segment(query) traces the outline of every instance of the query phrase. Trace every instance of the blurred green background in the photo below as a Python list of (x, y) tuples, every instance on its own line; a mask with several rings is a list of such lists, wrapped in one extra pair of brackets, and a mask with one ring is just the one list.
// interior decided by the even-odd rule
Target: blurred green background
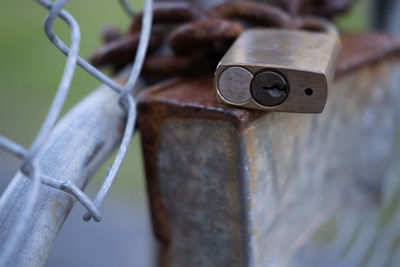
[[(33, 1), (20, 1), (4, 0), (0, 12), (0, 30), (1, 34), (0, 55), (0, 133), (28, 147), (32, 142), (44, 118), (53, 98), (63, 71), (66, 58), (48, 41), (43, 29), (43, 21), (48, 11)], [(90, 0), (88, 1), (70, 1), (66, 7), (77, 20), (81, 28), (81, 45), (80, 54), (83, 58), (87, 58), (93, 50), (101, 44), (100, 37), (100, 28), (106, 23), (111, 23), (125, 30), (130, 21), (117, 1), (101, 0)], [(139, 145), (139, 138), (136, 133), (126, 161), (114, 186), (120, 190), (127, 190), (142, 194), (142, 184), (143, 170)], [(64, 109), (64, 113), (87, 94), (95, 89), (100, 83), (78, 67)], [(55, 31), (68, 45), (69, 41), (69, 29), (62, 21), (57, 20), (55, 24)], [(106, 165), (98, 173), (93, 186), (99, 187), (106, 169)]]

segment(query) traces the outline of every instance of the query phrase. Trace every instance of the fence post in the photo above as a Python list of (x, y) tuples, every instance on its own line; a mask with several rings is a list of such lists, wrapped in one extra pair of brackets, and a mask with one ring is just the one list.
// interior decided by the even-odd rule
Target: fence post
[(371, 4), (372, 10), (371, 14), (373, 17), (373, 23), (374, 28), (379, 29), (377, 30), (393, 33), (400, 34), (400, 2), (395, 0), (374, 0)]
[[(142, 93), (139, 97), (139, 123), (145, 160), (147, 180), (154, 230), (161, 246), (162, 267), (199, 266), (290, 266), (301, 263), (298, 252), (310, 243), (317, 229), (331, 218), (346, 212), (376, 205), (381, 196), (382, 181), (394, 151), (400, 116), (399, 98), (400, 70), (400, 40), (380, 35), (363, 35), (342, 40), (343, 52), (337, 78), (328, 98), (327, 106), (322, 114), (299, 114), (264, 112), (234, 108), (216, 103), (212, 87), (212, 75), (208, 74), (203, 77), (171, 80)], [(315, 264), (322, 254), (311, 254)], [(326, 266), (316, 264), (299, 266)]]

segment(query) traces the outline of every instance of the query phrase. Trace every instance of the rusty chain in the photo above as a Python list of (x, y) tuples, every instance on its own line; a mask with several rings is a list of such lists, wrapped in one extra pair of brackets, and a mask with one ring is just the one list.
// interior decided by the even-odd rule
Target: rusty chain
[(296, 16), (300, 14), (310, 14), (319, 16), (327, 18), (331, 18), (346, 11), (356, 0), (281, 0), (280, 3), (283, 8), (289, 12), (292, 16)]
[[(156, 2), (153, 9), (154, 18), (153, 22), (154, 28), (151, 38), (149, 50), (143, 68), (143, 74), (146, 78), (163, 77), (200, 71), (204, 69), (213, 69), (238, 35), (248, 26), (261, 26), (294, 29), (303, 27), (298, 19), (302, 15), (312, 14), (327, 18), (332, 18), (348, 9), (355, 0), (342, 0), (338, 1), (326, 0), (280, 0), (277, 6), (263, 2), (241, 1), (226, 1), (207, 11), (193, 4), (185, 2)], [(116, 29), (109, 26), (103, 30), (103, 38), (105, 45), (94, 52), (89, 61), (96, 67), (111, 66), (114, 70), (118, 70), (129, 63), (129, 59), (134, 55), (140, 33), (142, 14), (139, 13), (133, 20), (125, 36), (121, 37)], [(318, 30), (318, 27), (309, 27), (309, 29)]]

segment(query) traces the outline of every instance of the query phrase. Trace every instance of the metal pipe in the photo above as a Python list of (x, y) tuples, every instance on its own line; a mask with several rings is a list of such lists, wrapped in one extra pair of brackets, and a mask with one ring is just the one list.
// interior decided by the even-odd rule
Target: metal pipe
[[(78, 188), (83, 189), (89, 179), (120, 142), (123, 132), (125, 117), (125, 112), (118, 106), (119, 94), (104, 86), (87, 97), (68, 113), (64, 117), (57, 125), (44, 145), (38, 152), (37, 161), (43, 175), (50, 176), (62, 182), (75, 184)], [(40, 185), (40, 193), (31, 216), (29, 218), (25, 234), (14, 253), (5, 266), (42, 266), (45, 262), (55, 239), (75, 201), (71, 195), (45, 185)], [(26, 204), (27, 193), (33, 182), (18, 171), (0, 199), (0, 245), (11, 236), (13, 227), (17, 223), (19, 213)]]

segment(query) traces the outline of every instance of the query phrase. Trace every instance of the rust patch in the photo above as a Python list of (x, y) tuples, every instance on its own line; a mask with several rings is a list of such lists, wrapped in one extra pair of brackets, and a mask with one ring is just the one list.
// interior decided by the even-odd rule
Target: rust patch
[(210, 13), (212, 17), (228, 19), (239, 18), (257, 22), (265, 26), (279, 27), (292, 29), (296, 28), (295, 23), (291, 16), (277, 6), (271, 5), (264, 2), (262, 3), (251, 1), (227, 1), (211, 10)]
[(58, 215), (57, 214), (60, 207), (62, 207), (61, 203), (57, 201), (56, 201), (53, 203), (52, 204), (50, 212), (56, 222), (57, 221), (60, 219)]
[(144, 63), (142, 73), (145, 78), (149, 80), (170, 77), (174, 75), (183, 75), (197, 72), (199, 68), (205, 69), (206, 65), (204, 68), (199, 65), (204, 64), (203, 58), (209, 56), (209, 53), (203, 50), (199, 50), (187, 56), (167, 55), (156, 55), (147, 57)]
[(251, 193), (253, 196), (256, 192), (257, 188), (257, 184), (256, 180), (252, 178), (251, 180), (250, 178), (250, 187)]
[[(155, 2), (153, 8), (153, 24), (155, 25), (165, 23), (175, 23), (193, 21), (205, 19), (208, 17), (207, 13), (199, 7), (190, 3), (182, 1), (178, 1), (174, 2)], [(140, 13), (135, 19), (131, 25), (128, 33), (135, 33), (140, 32), (142, 23), (142, 13)]]
[(342, 13), (348, 9), (353, 5), (356, 0), (339, 0), (331, 1), (309, 0), (280, 0), (280, 4), (293, 16), (297, 16), (300, 14), (312, 14), (325, 17), (327, 18), (331, 18), (337, 15)]
[[(159, 142), (160, 127), (164, 118), (165, 112), (162, 107), (158, 107), (153, 105), (142, 105), (144, 104), (138, 106), (138, 110), (140, 114), (138, 118), (138, 122), (140, 126), (142, 147), (143, 153), (145, 160), (145, 171), (147, 179), (146, 179), (153, 226), (153, 230), (157, 239), (158, 239), (161, 245), (161, 266), (168, 266), (169, 258), (169, 245), (170, 239), (169, 232), (169, 228), (166, 211), (163, 205), (158, 181), (157, 164), (157, 150)], [(147, 121), (148, 117), (152, 120)], [(160, 113), (160, 116), (155, 115)]]
[[(221, 43), (231, 44), (243, 30), (243, 26), (239, 23), (218, 19), (210, 19), (208, 20), (202, 20), (182, 25), (172, 32), (169, 37), (169, 44), (176, 54), (190, 54), (194, 51), (202, 47), (207, 47)], [(225, 52), (229, 46), (225, 46)]]
[[(136, 53), (140, 38), (140, 33), (130, 35), (120, 39), (116, 39), (109, 42), (104, 46), (98, 49), (90, 56), (89, 61), (92, 64), (97, 67), (101, 66), (112, 65), (123, 65), (127, 64), (132, 61)], [(153, 31), (149, 42), (149, 51), (151, 51), (159, 46), (162, 42), (163, 38), (162, 34), (156, 31)]]
[[(251, 163), (253, 162), (255, 157), (254, 148), (254, 143), (252, 138), (247, 138), (246, 136), (245, 140), (247, 145), (247, 150), (249, 162)], [(253, 164), (250, 164), (250, 166), (248, 166), (250, 174), (251, 182), (250, 180), (250, 185), (251, 193), (255, 192), (255, 190), (253, 190), (257, 186), (252, 184), (255, 183), (254, 178), (256, 174), (256, 170), (257, 169), (253, 168)], [(247, 129), (246, 131), (251, 131), (251, 129)], [(254, 188), (253, 187), (254, 185)]]
[(336, 79), (367, 64), (373, 64), (385, 59), (392, 57), (400, 57), (400, 37), (391, 36), (381, 33), (370, 33), (368, 34), (356, 34), (346, 35), (341, 38), (342, 51), (336, 75)]
[[(138, 97), (139, 111), (139, 116), (143, 116), (140, 112), (142, 106), (150, 105), (160, 111), (154, 114), (158, 121), (162, 117), (194, 118), (203, 119), (229, 120), (237, 127), (242, 129), (246, 128), (247, 124), (254, 119), (261, 117), (266, 112), (231, 107), (217, 102), (215, 96), (213, 89), (213, 77), (209, 72), (196, 77), (187, 77), (177, 78), (156, 86), (152, 87), (147, 90), (142, 92)], [(151, 118), (153, 121), (155, 118)]]

